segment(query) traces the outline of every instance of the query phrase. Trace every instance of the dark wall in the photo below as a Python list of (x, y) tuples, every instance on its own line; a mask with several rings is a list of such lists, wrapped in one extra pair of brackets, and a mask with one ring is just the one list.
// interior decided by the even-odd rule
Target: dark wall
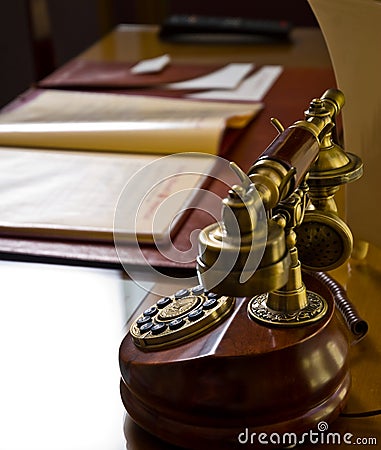
[(0, 105), (7, 103), (16, 95), (23, 92), (33, 78), (33, 63), (30, 43), (29, 38), (27, 17), (25, 4), (19, 0), (8, 1), (6, 8), (2, 8), (0, 16), (0, 56), (1, 60), (0, 81)]
[[(29, 2), (25, 0), (13, 0), (7, 2), (6, 8), (2, 9), (0, 16), (0, 55), (1, 61), (0, 84), (0, 108), (16, 96), (26, 90), (31, 84), (39, 79), (38, 65), (36, 55), (44, 57), (44, 50), (35, 51), (34, 41), (30, 16)], [(47, 0), (52, 40), (55, 64), (49, 68), (59, 66), (85, 49), (99, 38), (113, 26), (113, 17), (106, 28), (99, 14), (100, 10), (97, 0)]]
[(101, 19), (98, 14), (99, 10), (96, 1), (92, 0), (48, 0), (48, 8), (50, 16), (53, 40), (54, 44), (57, 65), (60, 65), (77, 54), (84, 50), (102, 36), (102, 26)]
[(118, 16), (124, 23), (160, 23), (168, 14), (194, 14), (203, 15), (239, 17), (258, 19), (287, 20), (296, 26), (317, 26), (316, 20), (307, 0), (294, 0), (290, 2), (283, 0), (264, 1), (260, 0), (174, 0), (138, 0), (134, 1), (122, 0), (115, 0), (115, 7)]

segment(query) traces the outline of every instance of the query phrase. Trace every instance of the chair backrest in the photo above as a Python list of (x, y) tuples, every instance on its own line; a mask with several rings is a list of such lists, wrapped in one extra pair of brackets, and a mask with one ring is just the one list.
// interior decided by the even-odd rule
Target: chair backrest
[(116, 24), (114, 7), (115, 0), (29, 0), (25, 0), (28, 19), (31, 49), (35, 71), (35, 79), (38, 80), (46, 76), (69, 59), (76, 56), (81, 51), (108, 32)]
[(54, 70), (56, 66), (55, 62), (54, 49), (52, 30), (48, 7), (46, 0), (26, 0), (29, 25), (31, 48), (34, 62), (35, 76), (36, 80), (43, 78), (43, 77)]

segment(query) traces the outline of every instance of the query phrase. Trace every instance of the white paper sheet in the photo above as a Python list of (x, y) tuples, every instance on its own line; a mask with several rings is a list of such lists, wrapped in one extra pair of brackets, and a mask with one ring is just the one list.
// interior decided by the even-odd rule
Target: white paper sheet
[(249, 77), (242, 81), (236, 89), (228, 90), (211, 90), (204, 92), (189, 94), (188, 97), (198, 99), (218, 100), (257, 101), (261, 101), (283, 71), (282, 66), (264, 66)]
[(170, 55), (166, 54), (157, 57), (143, 60), (139, 62), (131, 68), (131, 73), (136, 74), (140, 74), (157, 73), (164, 69), (170, 62)]
[(166, 84), (164, 88), (171, 89), (194, 89), (198, 90), (209, 89), (235, 89), (248, 73), (254, 69), (254, 64), (250, 63), (231, 63), (222, 68), (204, 76), (199, 77), (184, 81)]
[[(154, 237), (159, 240), (168, 238), (169, 231), (176, 225), (181, 218), (183, 209), (193, 199), (194, 191), (204, 179), (200, 174), (208, 174), (214, 165), (214, 159), (211, 155), (197, 154), (178, 154), (173, 157), (161, 158), (151, 155), (120, 154), (10, 148), (0, 148), (0, 219), (0, 230), (3, 234), (14, 235), (112, 241), (114, 228), (114, 214), (121, 194), (130, 178), (144, 168), (144, 174), (135, 185), (123, 206), (126, 210), (126, 218), (117, 231), (127, 239), (137, 237), (139, 241), (150, 242)], [(178, 177), (177, 173), (192, 172)], [(159, 220), (152, 220), (155, 214), (159, 216)], [(170, 198), (172, 202), (165, 203)], [(165, 206), (170, 204), (170, 210)]]

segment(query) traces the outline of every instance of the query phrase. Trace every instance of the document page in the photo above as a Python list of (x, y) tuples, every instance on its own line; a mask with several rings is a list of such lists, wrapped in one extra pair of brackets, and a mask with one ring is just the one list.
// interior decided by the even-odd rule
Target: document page
[[(67, 238), (71, 239), (113, 241), (114, 216), (120, 195), (128, 188), (127, 202), (123, 205), (126, 209), (126, 220), (119, 223), (123, 237), (136, 239), (142, 242), (151, 242), (154, 234), (155, 239), (166, 239), (181, 220), (187, 205), (193, 198), (194, 190), (206, 180), (201, 174), (209, 174), (214, 164), (214, 157), (210, 155), (179, 154), (169, 157), (112, 153), (4, 148), (0, 148), (0, 232), (5, 235)], [(170, 197), (170, 208), (157, 215), (159, 209)], [(138, 182), (127, 184), (133, 176), (137, 176)], [(185, 176), (176, 175), (186, 172)], [(154, 220), (156, 214), (160, 220)]]
[(262, 108), (262, 103), (236, 103), (188, 100), (146, 96), (49, 90), (45, 90), (16, 108), (0, 114), (0, 145), (9, 146), (121, 151), (128, 152), (171, 154), (178, 152), (201, 152), (214, 154), (218, 153), (223, 133), (226, 127), (241, 128), (247, 125), (250, 121)]

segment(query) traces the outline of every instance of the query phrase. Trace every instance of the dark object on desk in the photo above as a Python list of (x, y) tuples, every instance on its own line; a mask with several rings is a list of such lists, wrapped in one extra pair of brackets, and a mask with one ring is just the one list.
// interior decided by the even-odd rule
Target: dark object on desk
[(167, 18), (162, 25), (159, 34), (160, 39), (176, 42), (193, 43), (257, 43), (261, 44), (270, 43), (289, 43), (290, 39), (291, 23), (287, 21), (269, 20), (259, 20), (247, 19), (236, 17), (214, 17), (194, 15), (174, 15)]

